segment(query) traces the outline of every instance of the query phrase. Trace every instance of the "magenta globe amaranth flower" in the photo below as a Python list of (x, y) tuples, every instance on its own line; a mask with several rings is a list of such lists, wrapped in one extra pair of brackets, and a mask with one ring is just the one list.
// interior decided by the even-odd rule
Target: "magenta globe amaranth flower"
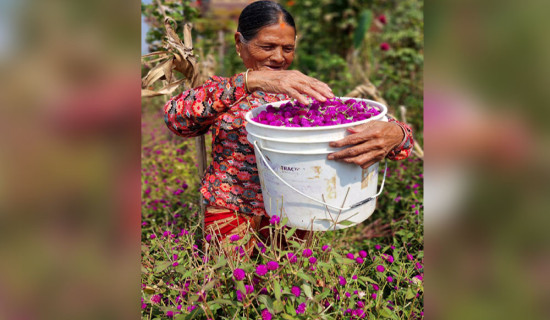
[(361, 264), (364, 262), (364, 259), (360, 257), (358, 257), (355, 259), (356, 263)]
[(382, 265), (378, 265), (376, 268), (377, 271), (379, 272), (383, 272), (385, 271), (385, 267)]
[(242, 269), (236, 268), (233, 273), (234, 278), (238, 281), (240, 281), (244, 279), (246, 275), (245, 271)]
[(313, 253), (311, 249), (304, 249), (302, 253), (302, 256), (308, 258), (306, 257), (310, 257)]
[(151, 234), (150, 237), (150, 239), (155, 239), (156, 237), (156, 235), (155, 234)]
[(291, 289), (291, 292), (294, 296), (299, 297), (301, 293), (301, 289), (299, 287), (295, 286), (294, 285)]
[(174, 316), (174, 312), (170, 310), (168, 311), (166, 311), (166, 316), (170, 318), (172, 318)]
[(382, 42), (384, 43), (381, 43), (380, 48), (382, 51), (388, 51), (390, 49), (390, 45), (386, 42)]
[(297, 315), (298, 314), (302, 314), (305, 313), (306, 309), (306, 303), (301, 303), (296, 310)]
[(270, 224), (272, 225), (276, 225), (280, 223), (280, 217), (276, 215), (273, 215), (270, 220)]
[(236, 234), (231, 236), (230, 237), (230, 241), (233, 242), (238, 241), (240, 238), (240, 236)]
[(317, 258), (316, 258), (312, 256), (312, 257), (309, 258), (309, 263), (311, 264), (315, 264), (317, 262)]
[(279, 267), (278, 263), (275, 261), (269, 261), (267, 264), (267, 269), (270, 270), (277, 270)]
[(377, 244), (376, 246), (375, 244), (375, 249), (378, 250), (382, 249), (381, 248), (381, 245)]
[(392, 276), (388, 276), (387, 279), (388, 282), (392, 282), (393, 281), (393, 277)]
[(345, 286), (347, 282), (345, 278), (341, 276), (337, 277), (339, 278), (339, 283), (341, 286)]
[(367, 257), (367, 252), (363, 250), (361, 250), (360, 252), (359, 250), (359, 255), (360, 257), (365, 258)]
[(264, 311), (263, 309), (261, 313), (262, 319), (263, 320), (270, 320), (272, 319), (272, 315), (269, 311), (268, 309), (264, 309)]
[(324, 245), (322, 246), (322, 250), (323, 252), (327, 252), (331, 251), (331, 250), (330, 246), (326, 245)]
[(159, 304), (161, 301), (161, 297), (163, 297), (159, 294), (156, 294), (151, 296), (150, 301), (153, 304)]
[(347, 258), (352, 260), (356, 258), (355, 257), (353, 253), (347, 253), (346, 256)]
[(383, 14), (381, 14), (381, 15), (377, 17), (377, 20), (381, 22), (381, 23), (385, 25), (387, 23), (387, 19), (385, 15)]
[(261, 264), (256, 267), (256, 273), (258, 276), (262, 276), (266, 274), (268, 271), (268, 267), (267, 269), (266, 265)]
[(289, 252), (288, 254), (287, 252), (287, 259), (288, 259), (290, 263), (296, 263), (297, 261), (297, 256), (293, 253)]

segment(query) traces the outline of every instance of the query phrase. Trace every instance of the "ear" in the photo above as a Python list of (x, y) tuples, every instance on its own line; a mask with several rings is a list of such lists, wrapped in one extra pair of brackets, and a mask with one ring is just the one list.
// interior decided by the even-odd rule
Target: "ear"
[(240, 53), (242, 45), (243, 45), (241, 41), (241, 36), (240, 32), (236, 32), (234, 36), (236, 49), (237, 54), (240, 56)]

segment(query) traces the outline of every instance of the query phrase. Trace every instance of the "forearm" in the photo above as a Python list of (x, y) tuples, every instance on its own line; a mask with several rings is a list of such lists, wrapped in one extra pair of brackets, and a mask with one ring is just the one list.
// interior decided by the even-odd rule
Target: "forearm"
[(242, 73), (229, 78), (213, 77), (200, 87), (188, 90), (179, 95), (172, 98), (166, 103), (164, 107), (165, 121), (169, 129), (176, 134), (185, 137), (196, 136), (205, 133), (219, 114), (224, 112), (237, 101), (245, 95), (244, 82), (243, 74)]

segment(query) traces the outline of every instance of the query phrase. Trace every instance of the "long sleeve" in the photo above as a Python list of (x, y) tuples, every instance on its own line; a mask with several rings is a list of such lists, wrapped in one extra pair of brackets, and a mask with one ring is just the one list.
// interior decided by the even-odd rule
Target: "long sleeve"
[(225, 111), (234, 103), (246, 95), (244, 84), (244, 75), (241, 73), (229, 78), (225, 78), (214, 76), (208, 80), (205, 84), (196, 88), (188, 90), (170, 99), (164, 106), (165, 122), (169, 129), (176, 134), (185, 137), (191, 137), (200, 135), (206, 133), (211, 125), (219, 114)]
[(389, 160), (402, 160), (408, 158), (412, 152), (413, 147), (414, 145), (414, 141), (412, 133), (412, 129), (407, 125), (389, 116), (389, 122), (397, 122), (405, 131), (406, 136), (405, 136), (403, 141), (400, 145), (389, 152), (387, 156)]

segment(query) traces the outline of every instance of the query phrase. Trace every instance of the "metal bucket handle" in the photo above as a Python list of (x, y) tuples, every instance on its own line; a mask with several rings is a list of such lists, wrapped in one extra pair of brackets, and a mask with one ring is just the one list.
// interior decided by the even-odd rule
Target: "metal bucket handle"
[(304, 193), (292, 186), (278, 175), (271, 167), (262, 152), (260, 147), (257, 143), (257, 140), (254, 140), (254, 145), (258, 151), (262, 159), (270, 171), (274, 175), (282, 182), (287, 186), (298, 193), (307, 198), (316, 202), (335, 209), (340, 210), (348, 210), (362, 205), (378, 197), (382, 193), (385, 181), (387, 169), (387, 158), (385, 161), (385, 166), (383, 178), (379, 192), (375, 196), (369, 197), (352, 205), (348, 207), (337, 207), (316, 199)]

